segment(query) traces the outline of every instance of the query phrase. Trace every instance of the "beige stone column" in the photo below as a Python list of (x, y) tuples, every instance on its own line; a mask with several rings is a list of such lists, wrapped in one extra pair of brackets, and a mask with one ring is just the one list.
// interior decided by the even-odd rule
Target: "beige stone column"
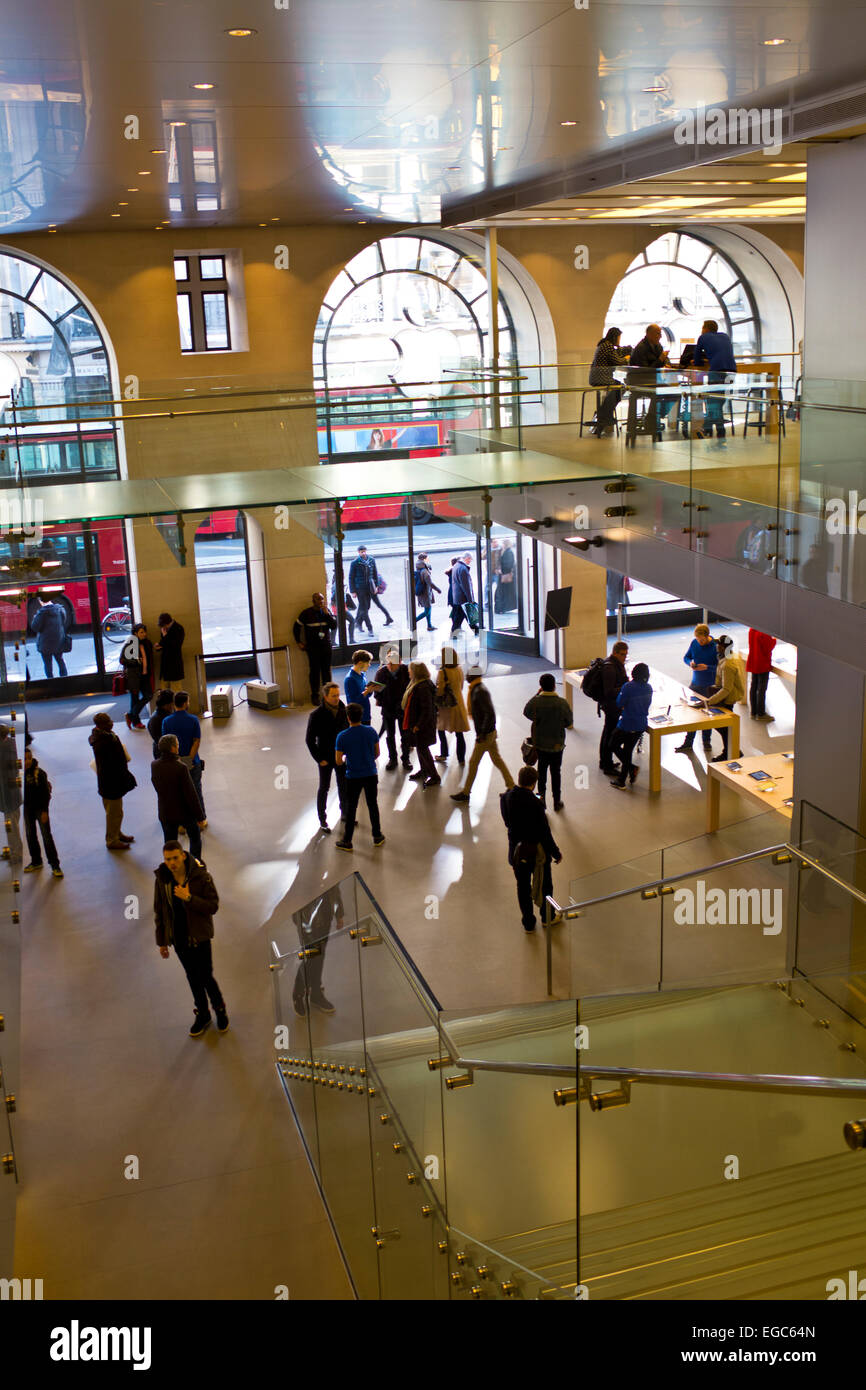
[(289, 644), (292, 690), (289, 685), (284, 658), (278, 653), (273, 663), (259, 658), (263, 678), (275, 681), (279, 685), (282, 700), (300, 705), (309, 704), (309, 677), (306, 657), (293, 640), (292, 627), (299, 613), (310, 605), (313, 592), (324, 592), (327, 598), (324, 543), (316, 531), (319, 511), (314, 505), (306, 508), (273, 507), (252, 509), (245, 512), (249, 522), (254, 632), (257, 647)]
[[(190, 695), (190, 708), (198, 714), (195, 656), (202, 653), (202, 638), (193, 542), (197, 521), (193, 516), (186, 520), (185, 537), (188, 548), (186, 565), (181, 565), (160, 533), (154, 519), (132, 521), (132, 545), (130, 549), (130, 566), (134, 593), (138, 594), (139, 611), (134, 616), (148, 626), (148, 635), (155, 645), (161, 640), (157, 620), (160, 613), (167, 612), (185, 629), (183, 652), (185, 685)], [(158, 671), (159, 653), (156, 657)]]
[(569, 628), (562, 630), (563, 647), (561, 660), (565, 670), (587, 666), (593, 658), (607, 655), (606, 570), (578, 555), (560, 552), (560, 585), (573, 587)]

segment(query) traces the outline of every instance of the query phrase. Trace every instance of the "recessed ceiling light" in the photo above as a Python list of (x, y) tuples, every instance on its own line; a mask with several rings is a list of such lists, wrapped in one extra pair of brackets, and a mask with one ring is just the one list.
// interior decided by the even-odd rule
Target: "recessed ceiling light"
[(109, 215), (113, 218), (118, 218), (122, 215), (118, 212), (114, 212)]
[(274, 223), (279, 222), (280, 218), (278, 217), (274, 217), (270, 219), (272, 223)]
[(122, 207), (129, 206), (129, 205), (128, 201), (119, 201), (118, 203), (118, 207)]
[(185, 127), (187, 124), (187, 122), (182, 120), (176, 120), (168, 122), (172, 128), (176, 128)]
[(151, 154), (162, 155), (167, 153), (166, 148), (161, 147), (159, 148), (154, 148), (149, 151)]
[(246, 38), (256, 35), (258, 31), (252, 28), (230, 28), (223, 31), (229, 36), (239, 38)]
[(650, 94), (663, 92), (665, 89), (663, 85), (654, 85), (649, 87), (642, 89), (644, 93)]
[(565, 120), (560, 122), (561, 127), (567, 127), (574, 126), (578, 123), (574, 120)]
[(202, 91), (215, 90), (216, 84), (208, 82), (204, 82), (202, 83), (198, 83), (190, 84), (192, 89)]
[(365, 225), (367, 224), (366, 220), (359, 220), (357, 224), (358, 225)]
[(147, 176), (151, 174), (151, 170), (139, 170), (137, 172), (139, 176)]
[(764, 46), (779, 46), (790, 42), (790, 39), (781, 37), (770, 38), (763, 41)]
[(164, 229), (162, 226), (156, 226), (155, 229), (156, 231), (160, 231)]

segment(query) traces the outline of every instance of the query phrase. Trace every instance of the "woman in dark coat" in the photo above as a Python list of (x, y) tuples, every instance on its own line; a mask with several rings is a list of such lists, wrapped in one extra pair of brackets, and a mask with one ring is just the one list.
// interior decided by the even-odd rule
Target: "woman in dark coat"
[(424, 663), (409, 663), (410, 682), (402, 701), (403, 715), (403, 728), (410, 734), (419, 759), (420, 771), (411, 775), (410, 780), (422, 780), (425, 788), (441, 786), (441, 780), (437, 773), (429, 747), (437, 740), (437, 714), (434, 685), (428, 668)]
[(145, 728), (141, 721), (141, 712), (143, 708), (153, 696), (154, 654), (153, 643), (147, 638), (147, 627), (143, 624), (138, 624), (133, 629), (133, 637), (137, 640), (137, 644), (132, 642), (125, 644), (120, 654), (120, 663), (125, 672), (126, 683), (130, 696), (130, 708), (125, 717), (128, 728), (143, 732)]
[(494, 612), (503, 613), (512, 611), (517, 607), (516, 584), (516, 567), (515, 554), (510, 542), (506, 541), (500, 555), (499, 568), (499, 575), (494, 598)]
[(118, 736), (113, 733), (113, 722), (108, 714), (100, 712), (93, 717), (94, 728), (89, 738), (96, 767), (98, 791), (102, 799), (106, 814), (106, 847), (112, 850), (128, 850), (135, 837), (122, 835), (123, 797), (138, 784), (129, 770), (127, 754)]

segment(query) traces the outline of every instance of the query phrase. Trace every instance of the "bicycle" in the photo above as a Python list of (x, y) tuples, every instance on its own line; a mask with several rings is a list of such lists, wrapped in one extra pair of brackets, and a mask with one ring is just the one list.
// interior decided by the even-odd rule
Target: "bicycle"
[(126, 598), (122, 606), (110, 608), (102, 620), (101, 625), (102, 633), (107, 640), (113, 643), (120, 643), (132, 632), (132, 614)]

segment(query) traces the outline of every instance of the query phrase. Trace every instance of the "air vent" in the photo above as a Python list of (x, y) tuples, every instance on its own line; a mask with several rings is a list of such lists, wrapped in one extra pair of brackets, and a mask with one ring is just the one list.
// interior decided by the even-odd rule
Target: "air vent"
[(855, 124), (866, 120), (866, 92), (861, 91), (834, 101), (828, 101), (810, 108), (795, 110), (793, 114), (791, 138), (795, 140), (810, 135), (841, 127), (848, 124)]

